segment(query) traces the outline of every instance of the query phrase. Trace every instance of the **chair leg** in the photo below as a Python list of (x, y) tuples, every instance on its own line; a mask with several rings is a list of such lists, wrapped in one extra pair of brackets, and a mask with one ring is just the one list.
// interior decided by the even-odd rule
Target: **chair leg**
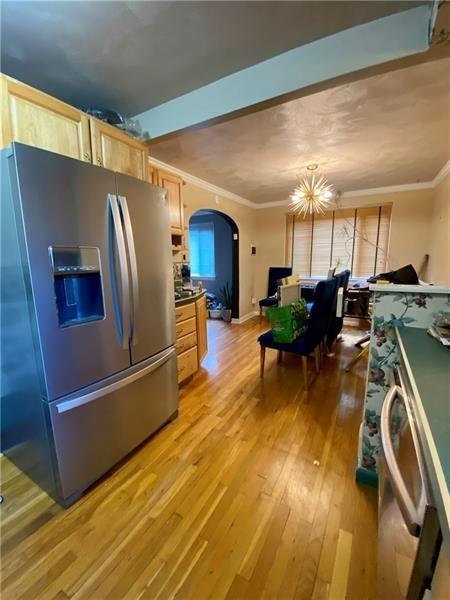
[(315, 367), (316, 373), (319, 373), (320, 369), (320, 349), (317, 345), (314, 351), (315, 363)]
[(262, 379), (264, 375), (265, 357), (265, 353), (266, 349), (265, 347), (261, 345), (260, 350), (260, 376)]
[(277, 363), (280, 364), (281, 364), (282, 360), (282, 352), (280, 349), (278, 352), (277, 359)]
[(327, 350), (326, 355), (329, 357), (333, 357), (334, 355), (334, 348), (336, 341), (335, 339), (334, 341), (330, 343), (329, 344), (327, 340)]
[(307, 363), (307, 358), (306, 356), (302, 356), (302, 363), (303, 375), (305, 391), (308, 390), (308, 382)]

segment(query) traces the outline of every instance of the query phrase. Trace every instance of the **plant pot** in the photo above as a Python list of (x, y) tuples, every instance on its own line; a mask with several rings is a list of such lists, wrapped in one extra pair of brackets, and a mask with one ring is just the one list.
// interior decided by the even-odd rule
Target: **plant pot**
[(220, 319), (222, 316), (222, 310), (220, 309), (210, 309), (209, 312), (209, 317), (212, 319)]
[(232, 310), (230, 309), (222, 309), (222, 319), (227, 322), (231, 322), (232, 318)]

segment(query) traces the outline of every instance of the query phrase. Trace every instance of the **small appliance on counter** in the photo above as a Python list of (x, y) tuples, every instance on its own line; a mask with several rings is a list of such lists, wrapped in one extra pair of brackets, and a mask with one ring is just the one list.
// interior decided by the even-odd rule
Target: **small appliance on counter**
[(192, 282), (190, 274), (191, 274), (189, 263), (174, 263), (174, 286), (175, 300), (178, 300), (194, 296), (202, 291), (201, 285), (194, 285)]

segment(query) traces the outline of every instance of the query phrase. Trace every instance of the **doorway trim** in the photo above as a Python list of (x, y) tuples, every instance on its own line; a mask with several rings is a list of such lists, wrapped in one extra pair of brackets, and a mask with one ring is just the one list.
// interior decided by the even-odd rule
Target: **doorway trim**
[(198, 209), (190, 215), (189, 220), (198, 213), (203, 211), (207, 211), (217, 215), (225, 219), (228, 224), (230, 225), (232, 233), (232, 254), (231, 258), (232, 264), (232, 319), (239, 319), (239, 282), (240, 278), (239, 265), (239, 230), (237, 224), (230, 216), (223, 212), (209, 207), (208, 207)]

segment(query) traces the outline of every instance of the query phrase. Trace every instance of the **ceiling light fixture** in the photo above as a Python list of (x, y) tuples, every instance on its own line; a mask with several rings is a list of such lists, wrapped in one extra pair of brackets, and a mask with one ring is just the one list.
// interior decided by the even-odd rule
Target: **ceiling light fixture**
[(325, 177), (316, 175), (315, 172), (318, 168), (318, 164), (311, 164), (306, 167), (312, 174), (309, 176), (304, 176), (301, 180), (299, 184), (294, 190), (290, 197), (290, 208), (293, 212), (297, 212), (305, 218), (307, 214), (320, 213), (324, 213), (324, 209), (328, 207), (333, 196), (334, 190), (333, 186), (329, 183)]

